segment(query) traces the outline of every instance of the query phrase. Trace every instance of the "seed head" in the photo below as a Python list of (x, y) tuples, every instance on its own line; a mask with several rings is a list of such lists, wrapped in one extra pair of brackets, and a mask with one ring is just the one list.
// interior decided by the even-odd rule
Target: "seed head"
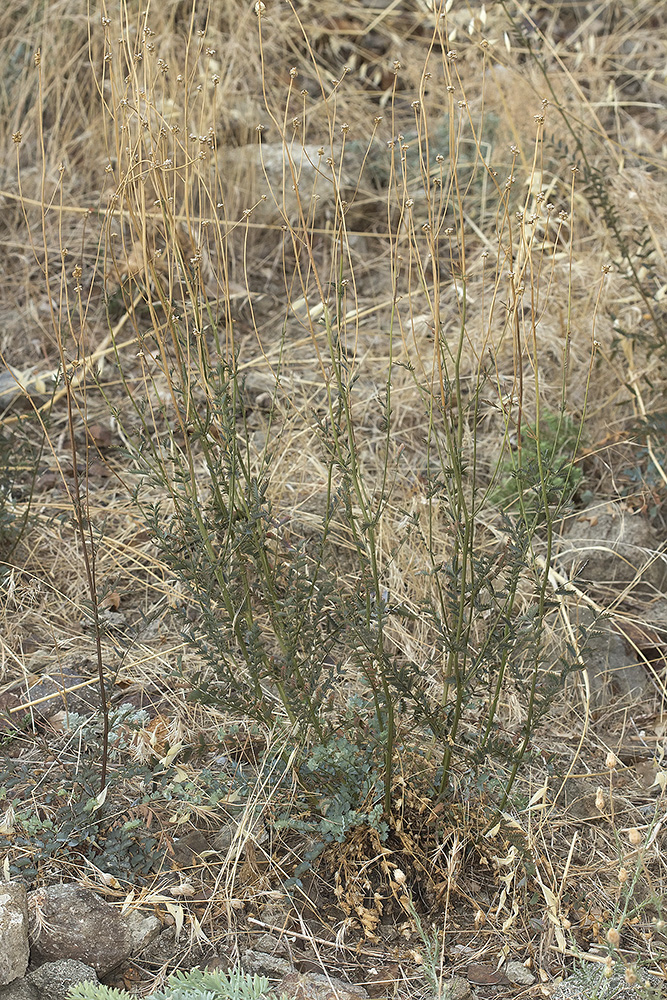
[(619, 930), (613, 927), (607, 931), (606, 938), (611, 947), (615, 949), (619, 947), (620, 943), (620, 935)]

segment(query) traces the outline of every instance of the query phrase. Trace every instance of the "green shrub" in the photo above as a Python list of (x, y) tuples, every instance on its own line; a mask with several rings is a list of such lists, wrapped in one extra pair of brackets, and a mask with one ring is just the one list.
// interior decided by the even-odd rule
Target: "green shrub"
[[(320, 152), (300, 153), (294, 135), (282, 136), (280, 179), (263, 174), (281, 224), (264, 232), (281, 262), (285, 299), (268, 336), (255, 318), (248, 228), (263, 197), (236, 222), (219, 219), (233, 199), (205, 148), (193, 162), (177, 137), (135, 117), (143, 98), (135, 79), (110, 77), (110, 106), (121, 109), (114, 125), (120, 178), (109, 215), (109, 253), (113, 257), (117, 217), (128, 221), (128, 241), (143, 255), (137, 294), (124, 290), (128, 312), (137, 319), (137, 298), (144, 300), (151, 327), (137, 323), (137, 354), (115, 356), (130, 406), (112, 410), (130, 447), (137, 476), (134, 502), (182, 593), (184, 636), (199, 655), (200, 670), (180, 661), (194, 697), (291, 734), (307, 760), (330, 751), (347, 762), (358, 792), (321, 766), (295, 768), (317, 822), (359, 820), (359, 803), (374, 799), (379, 776), (383, 817), (388, 821), (400, 746), (426, 746), (434, 796), (451, 795), (457, 766), (482, 782), (497, 761), (508, 775), (493, 798), (503, 808), (539, 721), (576, 662), (554, 663), (546, 640), (553, 603), (549, 571), (555, 523), (577, 484), (576, 453), (583, 432), (553, 411), (569, 412), (568, 341), (561, 345), (562, 367), (544, 380), (536, 342), (552, 296), (570, 300), (573, 268), (559, 265), (567, 212), (554, 216), (535, 169), (524, 172), (515, 146), (503, 160), (506, 184), (488, 166), (464, 100), (444, 113), (438, 102), (415, 99), (401, 131), (376, 152), (377, 117), (364, 156), (346, 147), (348, 126), (335, 124), (333, 98), (321, 93), (329, 112)], [(348, 225), (369, 162), (376, 182), (381, 158), (391, 179), (372, 209), (386, 220), (385, 300), (371, 310), (382, 346), (367, 368), (356, 349), (365, 305), (358, 295)], [(188, 250), (170, 183), (181, 169), (197, 179), (199, 242)], [(243, 260), (254, 342), (241, 358), (228, 279), (233, 261)], [(318, 470), (307, 527), (294, 516), (291, 476), (281, 471), (310, 459)], [(477, 448), (481, 419), (495, 419), (500, 442), (518, 430), (518, 458), (511, 471), (501, 451), (491, 469)], [(144, 223), (147, 189), (134, 170), (135, 157), (150, 162), (159, 141), (162, 161), (148, 177), (156, 251)], [(292, 356), (299, 336), (308, 344), (309, 394), (301, 398), (287, 387), (305, 356)], [(514, 732), (506, 732), (502, 702), (509, 688), (522, 694), (523, 717)], [(260, 406), (246, 375), (263, 360), (268, 383)], [(490, 229), (473, 261), (467, 234), (472, 217)], [(543, 113), (536, 115), (534, 164), (540, 162), (545, 133)], [(503, 322), (472, 305), (504, 300)], [(484, 191), (497, 201), (493, 213), (468, 204)], [(300, 170), (314, 170), (316, 187), (299, 186)], [(345, 714), (355, 696), (364, 706), (357, 720)], [(345, 198), (336, 185), (352, 174), (357, 178)], [(203, 271), (205, 260), (215, 274), (216, 298)], [(310, 229), (331, 234), (317, 250)], [(579, 426), (585, 421), (587, 382), (579, 406)], [(284, 119), (283, 110), (267, 106), (274, 125)], [(418, 340), (417, 309), (429, 334)], [(500, 481), (502, 512), (489, 484)], [(498, 247), (493, 267), (486, 262), (489, 244)], [(329, 798), (325, 786), (337, 779), (337, 797)], [(597, 348), (591, 335), (588, 380)], [(369, 224), (363, 209), (354, 224)], [(548, 381), (552, 410), (543, 400)]]
[[(524, 425), (520, 449), (515, 441), (509, 454), (505, 455), (498, 470), (498, 484), (492, 492), (492, 501), (507, 513), (517, 514), (521, 509), (527, 517), (542, 519), (545, 498), (549, 505), (557, 505), (561, 509), (567, 505), (580, 486), (583, 476), (580, 468), (572, 463), (579, 449), (581, 432), (571, 417), (542, 411), (539, 428), (534, 422)], [(542, 495), (542, 481), (545, 485), (545, 496)]]
[[(189, 972), (178, 972), (169, 977), (166, 988), (150, 994), (147, 1000), (276, 1000), (276, 995), (269, 993), (269, 981), (265, 978), (256, 975), (252, 976), (239, 969), (234, 970), (226, 974), (221, 972), (208, 972), (194, 969)], [(69, 1000), (129, 1000), (133, 995), (125, 991), (85, 981), (69, 991)]]

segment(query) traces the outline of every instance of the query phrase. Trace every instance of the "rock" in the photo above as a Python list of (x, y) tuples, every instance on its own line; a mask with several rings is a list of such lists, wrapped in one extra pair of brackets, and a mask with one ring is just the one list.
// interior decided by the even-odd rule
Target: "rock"
[(172, 926), (164, 929), (155, 940), (150, 943), (142, 952), (142, 961), (147, 964), (159, 966), (169, 962), (173, 959), (178, 950), (175, 939), (175, 928)]
[(313, 973), (301, 974), (297, 972), (289, 972), (279, 983), (276, 991), (278, 994), (285, 993), (293, 1000), (364, 1000), (369, 997), (367, 991), (360, 986), (346, 982), (336, 978)]
[(50, 717), (62, 710), (88, 716), (96, 712), (99, 702), (99, 695), (94, 683), (86, 685), (91, 679), (90, 675), (86, 676), (78, 669), (63, 664), (55, 675), (45, 675), (29, 689), (26, 701), (39, 702), (33, 710), (42, 717)]
[(502, 967), (506, 978), (514, 985), (521, 986), (531, 986), (535, 981), (535, 977), (531, 971), (522, 963), (516, 960), (510, 960)]
[(100, 896), (88, 889), (72, 884), (59, 884), (29, 893), (30, 937), (33, 944), (31, 955), (32, 963), (39, 965), (65, 958), (84, 961), (91, 966), (100, 977), (107, 974), (137, 950), (144, 946), (151, 934), (155, 936), (155, 917), (143, 918), (136, 913), (129, 917), (121, 916), (119, 909), (105, 902)]
[(28, 916), (27, 895), (25, 886), (20, 883), (0, 883), (0, 985), (8, 984), (24, 975), (28, 966), (29, 958)]
[(609, 619), (600, 619), (596, 621), (596, 617), (589, 608), (580, 606), (570, 614), (573, 625), (580, 625), (587, 629), (593, 628), (583, 648), (586, 673), (589, 680), (592, 704), (596, 707), (600, 707), (608, 703), (612, 697), (631, 703), (642, 698), (646, 692), (649, 680), (637, 654), (618, 632), (613, 627)]
[(609, 981), (603, 977), (604, 968), (599, 965), (589, 969), (585, 968), (575, 969), (572, 975), (560, 983), (551, 994), (551, 1000), (587, 1000), (594, 997), (608, 997), (617, 1000), (639, 1000), (648, 995), (647, 988), (651, 991), (650, 995), (657, 1000), (663, 995), (663, 982), (657, 977), (639, 971), (637, 984), (627, 985), (623, 977), (616, 972)]
[[(474, 995), (467, 980), (460, 976), (455, 976), (442, 983), (442, 987), (441, 1000), (474, 1000)], [(437, 1000), (434, 996), (433, 1000)]]
[(287, 947), (284, 941), (275, 935), (267, 933), (264, 933), (259, 937), (254, 946), (254, 951), (272, 955), (278, 955), (283, 956), (287, 954)]
[[(209, 945), (181, 945), (176, 941), (175, 926), (168, 926), (141, 952), (141, 962), (144, 967), (176, 966), (184, 972), (194, 967), (204, 967), (209, 966), (213, 969), (223, 964), (216, 951)], [(225, 968), (233, 966), (235, 962), (230, 962)]]
[(263, 975), (269, 978), (274, 978), (283, 977), (292, 972), (293, 968), (291, 963), (286, 959), (272, 954), (251, 950), (246, 950), (241, 957), (241, 965), (244, 971), (253, 974)]
[[(25, 979), (21, 978), (15, 980), (8, 985), (0, 987), (0, 1000), (41, 1000), (39, 992), (36, 987), (32, 985)], [(48, 998), (43, 999), (48, 1000)]]
[(194, 830), (184, 836), (179, 838), (174, 844), (174, 860), (178, 866), (183, 867), (193, 866), (201, 863), (200, 856), (213, 850), (211, 846), (200, 830)]
[(225, 823), (215, 834), (212, 838), (212, 848), (227, 859), (228, 863), (241, 857), (249, 841), (258, 844), (264, 843), (269, 837), (263, 820), (260, 816), (249, 826), (242, 825), (239, 820), (231, 820)]
[(130, 932), (132, 943), (132, 954), (137, 954), (143, 951), (158, 938), (163, 929), (161, 921), (155, 916), (145, 916), (136, 910), (129, 913), (125, 918), (128, 927)]
[(473, 1000), (474, 995), (467, 980), (459, 976), (455, 976), (443, 983), (443, 1000)]
[(55, 962), (46, 963), (31, 973), (26, 977), (26, 982), (32, 987), (46, 1000), (67, 1000), (69, 990), (78, 983), (89, 981), (93, 983), (98, 983), (98, 978), (93, 968), (79, 961), (63, 959)]
[(660, 540), (648, 521), (640, 514), (631, 512), (620, 503), (610, 502), (605, 504), (591, 504), (576, 517), (567, 521), (559, 545), (559, 551), (554, 560), (556, 569), (574, 576), (581, 583), (594, 585), (597, 589), (618, 591), (632, 584), (635, 579), (640, 579), (631, 590), (655, 593), (662, 591), (667, 583), (667, 565), (660, 551)]

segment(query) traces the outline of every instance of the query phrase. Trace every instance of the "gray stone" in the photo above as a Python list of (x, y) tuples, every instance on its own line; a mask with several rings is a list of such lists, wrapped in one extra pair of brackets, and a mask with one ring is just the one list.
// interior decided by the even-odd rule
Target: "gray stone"
[(442, 988), (439, 994), (430, 994), (423, 999), (425, 1000), (474, 1000), (475, 995), (472, 991), (469, 982), (464, 978), (460, 976), (455, 976), (447, 980), (442, 981)]
[(112, 906), (91, 890), (72, 884), (60, 884), (37, 890), (29, 895), (30, 937), (33, 944), (31, 955), (32, 962), (39, 965), (65, 958), (84, 961), (95, 969), (98, 976), (104, 976), (124, 961), (139, 948), (145, 946), (146, 938), (155, 933), (154, 918), (142, 918), (135, 914), (131, 920), (121, 915), (119, 908)]
[(272, 934), (264, 933), (259, 937), (254, 946), (254, 951), (267, 954), (283, 956), (287, 954), (287, 947), (284, 940)]
[(262, 819), (258, 818), (250, 827), (241, 827), (239, 820), (232, 820), (224, 824), (212, 837), (212, 846), (215, 851), (225, 856), (228, 862), (241, 857), (249, 840), (256, 844), (261, 844), (268, 839), (268, 834)]
[(632, 512), (619, 503), (591, 504), (576, 517), (567, 520), (554, 562), (555, 568), (577, 578), (580, 583), (590, 584), (603, 591), (611, 591), (616, 595), (620, 589), (631, 586), (632, 592), (662, 592), (667, 584), (667, 563), (658, 538), (648, 521), (641, 514)]
[(67, 1000), (68, 994), (71, 988), (79, 983), (88, 981), (94, 983), (98, 983), (98, 978), (93, 968), (79, 961), (62, 959), (61, 960), (44, 964), (26, 977), (26, 982), (32, 987), (46, 1000)]
[(1, 882), (0, 887), (0, 985), (8, 984), (24, 975), (28, 965), (29, 958), (28, 917), (27, 895), (25, 886), (20, 883)]
[(54, 676), (45, 675), (29, 689), (27, 701), (38, 702), (34, 709), (41, 717), (49, 717), (63, 710), (87, 716), (95, 712), (99, 704), (99, 694), (94, 684), (82, 686), (91, 679), (90, 675), (86, 676), (76, 667), (62, 665)]
[(646, 619), (656, 630), (661, 638), (667, 639), (667, 598), (661, 598), (645, 609)]
[(297, 972), (291, 972), (284, 976), (278, 985), (277, 990), (279, 994), (283, 992), (297, 1000), (363, 1000), (368, 997), (367, 991), (360, 986), (336, 978), (314, 973), (301, 974)]
[(535, 981), (535, 976), (522, 962), (515, 960), (509, 960), (502, 968), (504, 975), (513, 985), (522, 986), (531, 986)]
[(579, 607), (570, 613), (572, 623), (591, 630), (583, 650), (586, 671), (589, 680), (592, 702), (597, 708), (607, 704), (612, 697), (629, 702), (637, 701), (644, 696), (649, 684), (649, 680), (636, 652), (613, 627), (609, 619), (598, 619), (588, 607)]
[(161, 921), (156, 916), (144, 916), (140, 912), (135, 910), (128, 914), (125, 918), (126, 923), (130, 932), (132, 945), (131, 954), (137, 954), (141, 953), (158, 938), (163, 929)]
[(262, 975), (272, 978), (281, 977), (285, 976), (291, 972), (293, 968), (289, 961), (276, 955), (268, 954), (262, 952), (250, 950), (246, 950), (241, 957), (241, 966), (247, 973)]
[(652, 991), (650, 995), (657, 1000), (663, 995), (662, 981), (653, 976), (638, 971), (637, 982), (633, 985), (628, 985), (620, 974), (616, 973), (608, 981), (603, 977), (604, 968), (596, 964), (591, 968), (576, 969), (572, 975), (559, 984), (551, 995), (551, 1000), (589, 1000), (593, 997), (603, 1000), (643, 1000), (647, 996), (646, 983)]
[[(39, 992), (36, 987), (32, 985), (25, 979), (21, 978), (15, 980), (8, 985), (0, 987), (0, 1000), (41, 1000)], [(43, 999), (48, 1000), (48, 998)]]
[(143, 963), (157, 966), (162, 965), (172, 960), (178, 951), (178, 947), (175, 940), (175, 930), (173, 926), (165, 928), (146, 948), (142, 950), (142, 959)]

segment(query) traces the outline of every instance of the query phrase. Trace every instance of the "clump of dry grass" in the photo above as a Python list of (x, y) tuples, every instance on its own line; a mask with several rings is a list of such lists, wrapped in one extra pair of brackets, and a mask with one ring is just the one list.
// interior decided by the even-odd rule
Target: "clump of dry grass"
[[(546, 820), (533, 829), (534, 772), (517, 770), (534, 734), (536, 698), (553, 669), (545, 636), (560, 633), (569, 602), (549, 568), (554, 532), (566, 498), (550, 494), (549, 460), (525, 436), (561, 413), (582, 429), (572, 454), (602, 499), (614, 495), (620, 469), (592, 457), (612, 435), (659, 410), (665, 360), (659, 333), (666, 225), (656, 115), (661, 96), (655, 65), (656, 5), (641, 2), (631, 12), (510, 4), (472, 10), (456, 3), (414, 6), (233, 4), (208, 7), (108, 5), (95, 21), (84, 6), (23, 8), (5, 24), (3, 147), (17, 152), (0, 185), (5, 203), (2, 357), (12, 366), (60, 373), (52, 400), (32, 400), (26, 418), (49, 427), (50, 459), (64, 486), (39, 497), (22, 564), (12, 570), (14, 607), (38, 580), (51, 596), (24, 608), (8, 633), (14, 662), (30, 670), (20, 643), (44, 646), (46, 625), (61, 646), (98, 643), (110, 672), (168, 671), (185, 647), (165, 609), (190, 606), (190, 635), (212, 662), (228, 660), (225, 697), (241, 656), (256, 675), (234, 705), (267, 723), (304, 720), (323, 742), (343, 723), (346, 701), (362, 676), (372, 711), (360, 720), (378, 747), (384, 815), (393, 823), (394, 772), (408, 760), (409, 710), (419, 722), (418, 752), (431, 764), (441, 791), (475, 794), (455, 765), (477, 728), (478, 772), (503, 806), (517, 775), (528, 809), (527, 851), (515, 853), (516, 873), (551, 835)], [(565, 934), (567, 847), (535, 875), (552, 925)], [(127, 636), (116, 648), (97, 611), (105, 593), (120, 595)], [(492, 499), (508, 462), (515, 465), (518, 510), (509, 526)], [(487, 907), (488, 918), (508, 934), (525, 902), (518, 888)], [(664, 484), (659, 437), (647, 437), (648, 466)], [(71, 623), (87, 613), (98, 619), (91, 639)], [(84, 553), (94, 560), (94, 578), (82, 586)], [(216, 676), (208, 669), (198, 686), (211, 694)], [(541, 816), (554, 815), (546, 789)], [(480, 747), (505, 758), (484, 762)], [(568, 750), (570, 768), (585, 742)]]

